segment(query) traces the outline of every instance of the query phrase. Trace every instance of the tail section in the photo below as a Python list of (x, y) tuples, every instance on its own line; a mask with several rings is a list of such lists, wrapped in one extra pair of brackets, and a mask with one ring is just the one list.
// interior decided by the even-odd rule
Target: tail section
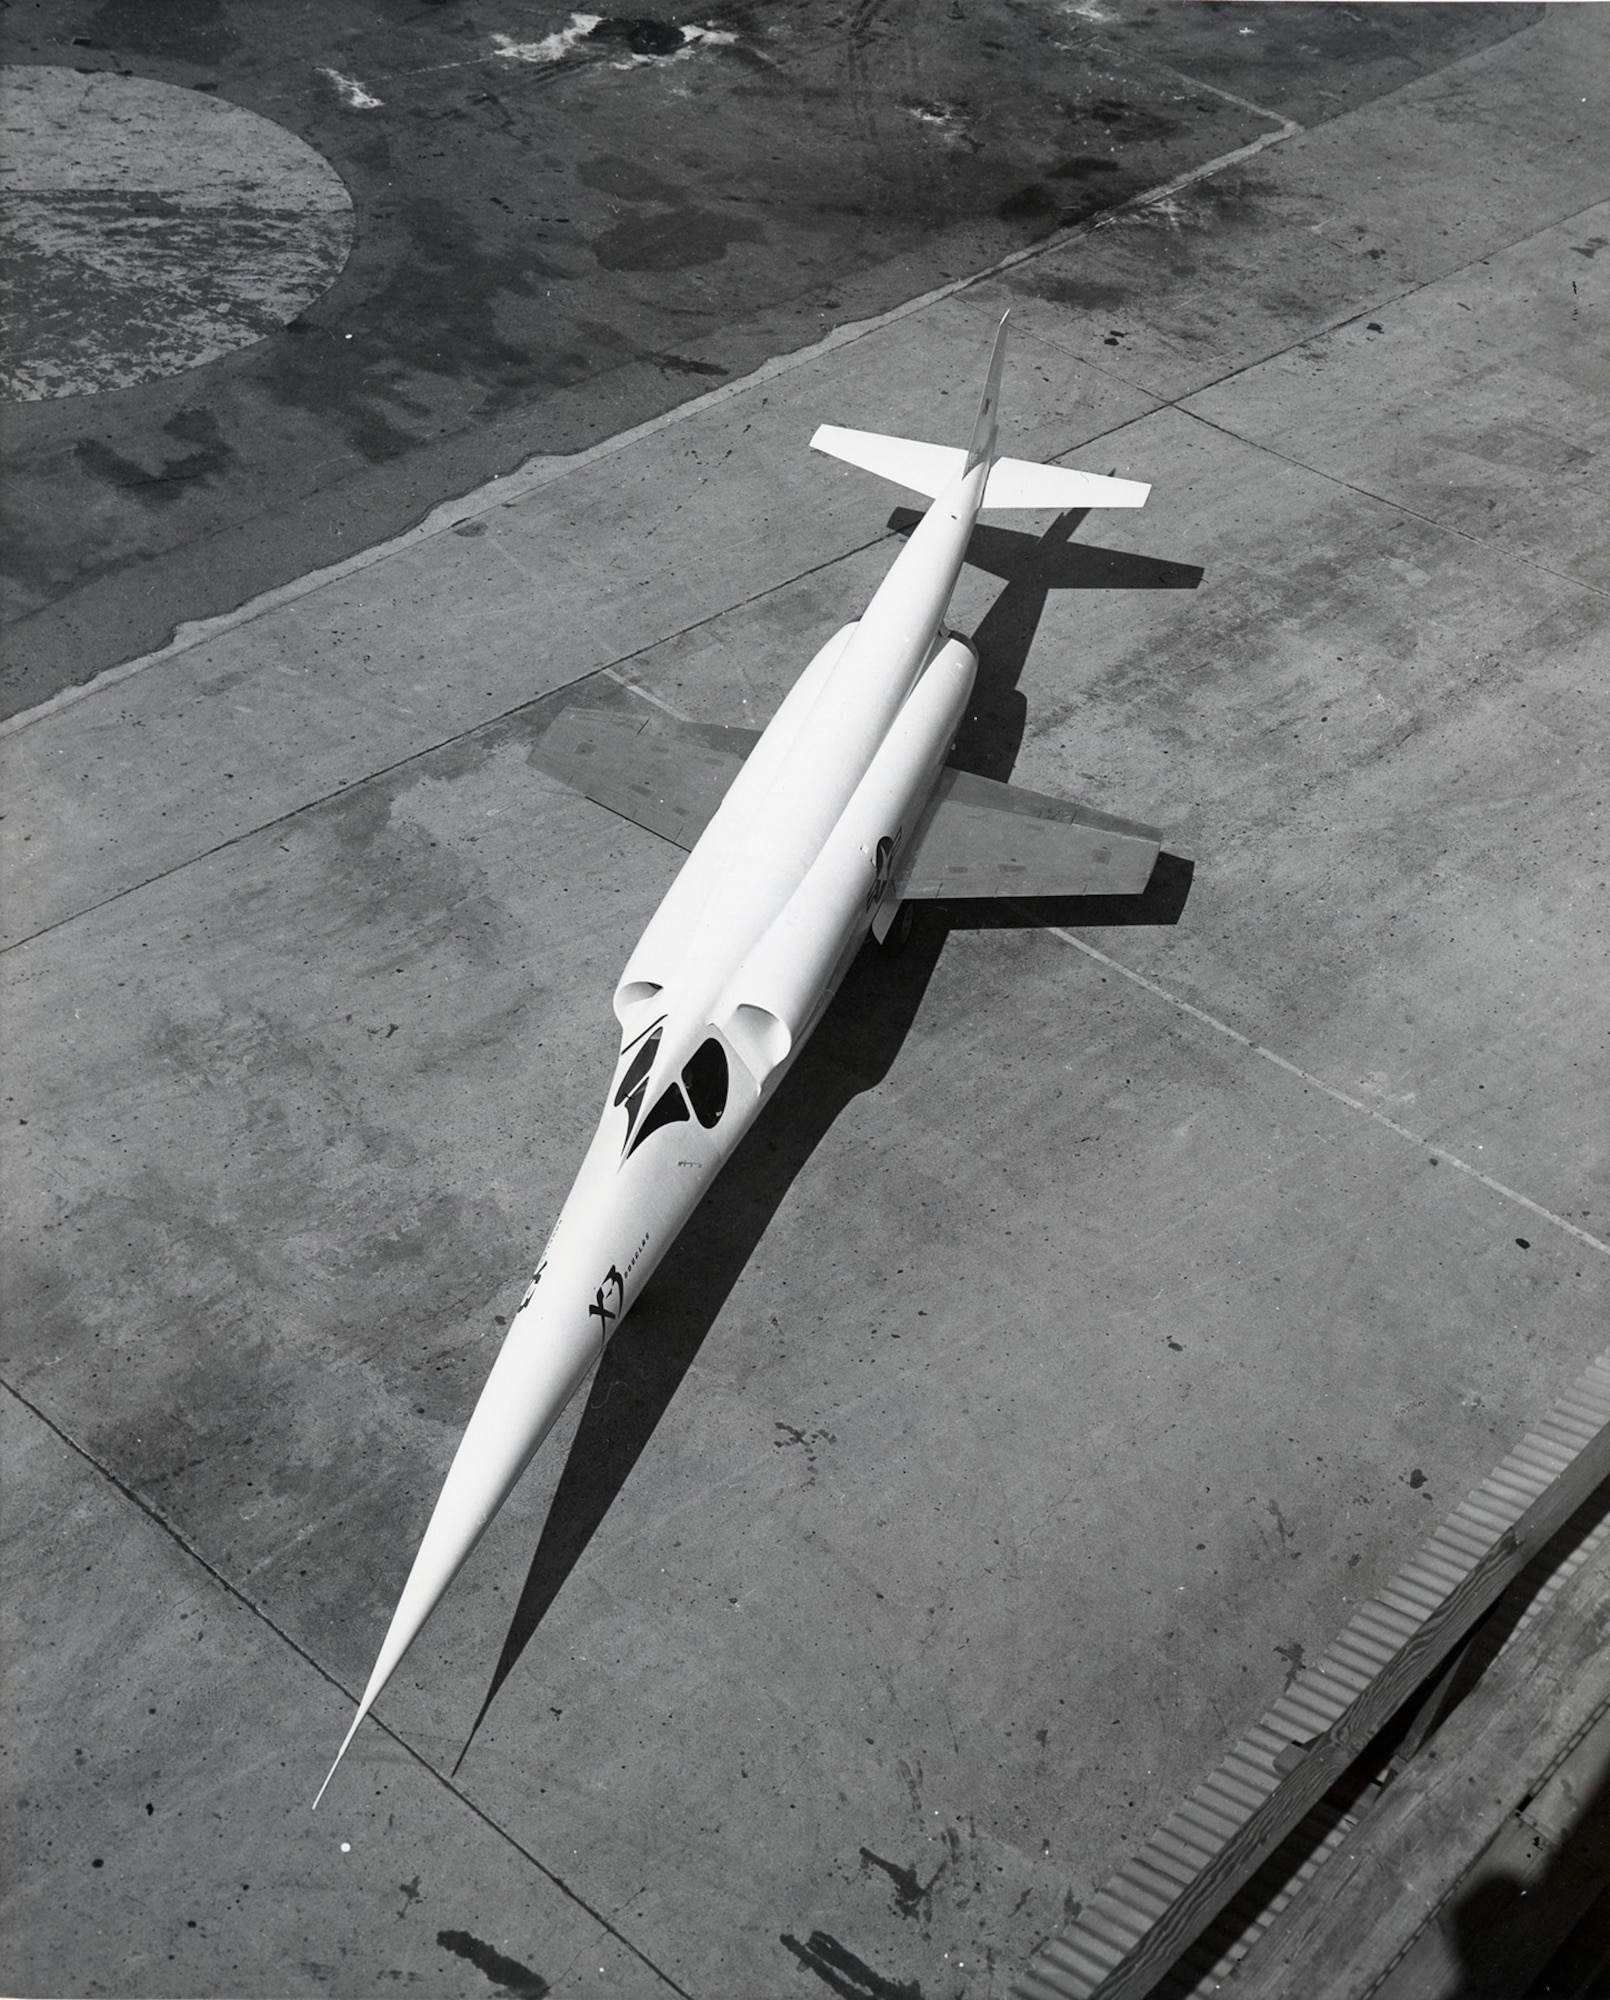
[(996, 460), (989, 473), (982, 509), (1045, 509), (1134, 508), (1144, 505), (1151, 489), (1148, 483), (1090, 474), (1070, 468), (1005, 458)]
[(1003, 314), (998, 326), (976, 418), (965, 461), (965, 470), (970, 471), (979, 464), (992, 465), (995, 458), (1000, 388), (1005, 349), (1008, 314)]
[(966, 450), (830, 425), (820, 426), (809, 441), (812, 447), (933, 500), (961, 474), (984, 462), (989, 465), (982, 509), (1055, 510), (1140, 507), (1151, 490), (1146, 483), (1085, 473), (1069, 468), (995, 456), (1000, 387), (1005, 347), (1006, 317), (998, 328), (970, 443)]
[(811, 447), (932, 499), (965, 469), (967, 453), (961, 449), (823, 424), (810, 439)]

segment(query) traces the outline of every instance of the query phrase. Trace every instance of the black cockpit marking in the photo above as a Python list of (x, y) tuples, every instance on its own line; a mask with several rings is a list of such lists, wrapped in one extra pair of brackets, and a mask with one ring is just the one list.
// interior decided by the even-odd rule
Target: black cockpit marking
[(699, 1047), (683, 1069), (682, 1082), (699, 1124), (711, 1129), (719, 1122), (726, 1105), (729, 1086), (729, 1069), (725, 1049), (720, 1041), (712, 1036)]
[(635, 1092), (640, 1093), (645, 1083), (660, 1041), (660, 1032), (656, 1028), (641, 1045), (623, 1076), (615, 1098), (616, 1104), (621, 1104)]
[(688, 1121), (689, 1115), (687, 1104), (679, 1087), (671, 1084), (639, 1126), (629, 1148), (629, 1153), (635, 1151), (651, 1133), (669, 1124)]
[(626, 1106), (628, 1119), (627, 1138), (629, 1143), (640, 1110), (645, 1089), (661, 1039), (661, 1024), (656, 1024), (645, 1036), (622, 1077), (614, 1099), (615, 1104)]

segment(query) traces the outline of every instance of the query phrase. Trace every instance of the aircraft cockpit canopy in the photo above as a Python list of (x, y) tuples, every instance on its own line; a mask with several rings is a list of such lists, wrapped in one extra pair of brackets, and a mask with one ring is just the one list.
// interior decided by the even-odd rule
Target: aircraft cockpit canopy
[(625, 1107), (629, 1118), (625, 1151), (629, 1155), (654, 1131), (672, 1123), (688, 1121), (692, 1114), (706, 1130), (717, 1126), (727, 1106), (730, 1077), (728, 1054), (719, 1039), (711, 1035), (699, 1046), (682, 1070), (681, 1084), (671, 1083), (639, 1123), (643, 1098), (662, 1036), (662, 1025), (657, 1025), (645, 1037), (622, 1076), (614, 1102)]
[(726, 1106), (729, 1084), (728, 1058), (722, 1042), (711, 1036), (696, 1051), (682, 1071), (682, 1080), (695, 1115), (704, 1127), (713, 1128), (719, 1121)]

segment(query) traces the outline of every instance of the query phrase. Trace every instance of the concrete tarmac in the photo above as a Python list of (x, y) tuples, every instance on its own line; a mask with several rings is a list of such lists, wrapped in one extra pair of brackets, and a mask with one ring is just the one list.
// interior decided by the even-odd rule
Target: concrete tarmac
[[(0, 1983), (16, 1994), (994, 1995), (1602, 1345), (1610, 1265), (1605, 1143), (1606, 311), (1610, 255), (1610, 25), (1599, 8), (1558, 7), (1518, 34), (1013, 267), (772, 367), (576, 458), (547, 460), (7, 727), (6, 1885)], [(528, 750), (559, 700), (761, 722), (821, 636), (861, 606), (894, 551), (890, 490), (804, 449), (817, 420), (953, 439), (1002, 307), (1016, 322), (1004, 407), (1010, 449), (1155, 481), (1143, 514), (1086, 517), (1063, 543), (1002, 517), (1014, 580), (969, 574), (955, 622), (979, 632), (986, 679), (964, 745), (973, 766), (1169, 826), (1173, 890), (1136, 914), (1072, 904), (1047, 928), (960, 906), (926, 911), (904, 956), (865, 955), (817, 1038), (407, 1660), (315, 1819), (309, 1812), (470, 1406), (596, 1117), (614, 1043), (607, 993), (678, 856), (538, 774)]]

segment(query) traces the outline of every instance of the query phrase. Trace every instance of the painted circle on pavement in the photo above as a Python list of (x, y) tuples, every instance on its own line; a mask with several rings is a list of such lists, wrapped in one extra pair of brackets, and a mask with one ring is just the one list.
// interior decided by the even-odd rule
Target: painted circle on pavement
[(178, 373), (255, 343), (280, 328), (328, 289), (345, 264), (355, 227), (351, 199), (335, 168), (293, 133), (235, 104), (154, 80), (44, 65), (0, 68), (0, 192), (4, 197), (3, 251), (8, 270), (0, 393), (14, 401), (36, 401), (124, 388)]

